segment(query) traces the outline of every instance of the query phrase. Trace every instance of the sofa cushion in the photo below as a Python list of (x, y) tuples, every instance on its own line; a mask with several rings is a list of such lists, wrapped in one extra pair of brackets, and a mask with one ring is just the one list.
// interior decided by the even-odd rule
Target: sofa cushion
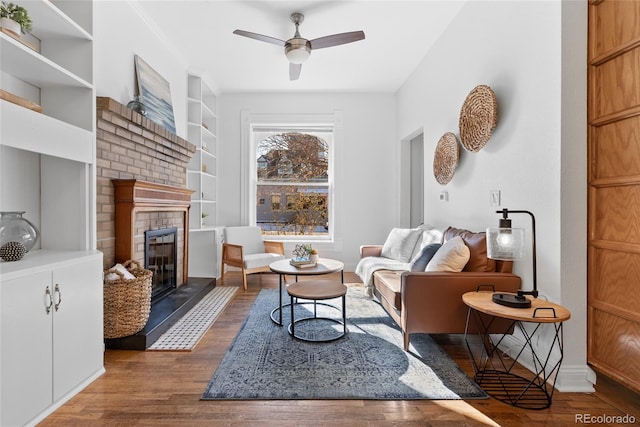
[(400, 310), (401, 306), (401, 286), (402, 278), (401, 280), (402, 271), (378, 270), (373, 274), (373, 280), (375, 288), (379, 293), (385, 299), (397, 309)]
[(387, 258), (406, 263), (410, 261), (413, 252), (418, 239), (422, 235), (422, 230), (420, 229), (393, 228), (388, 235), (381, 252), (381, 256)]
[(252, 269), (260, 267), (267, 267), (270, 263), (284, 259), (285, 259), (285, 256), (279, 254), (269, 253), (260, 253), (258, 254), (252, 254), (244, 255), (244, 265), (246, 269)]
[(428, 264), (436, 252), (443, 244), (437, 243), (432, 243), (423, 247), (416, 258), (412, 261), (411, 266), (411, 271), (425, 271)]
[(481, 272), (495, 272), (496, 268), (496, 264), (495, 260), (487, 258), (486, 241), (486, 234), (483, 232), (472, 232), (468, 230), (449, 227), (444, 231), (444, 240), (446, 241), (456, 236), (461, 237), (467, 247), (469, 248), (470, 254), (469, 260), (463, 270), (464, 271)]
[(426, 271), (458, 272), (462, 271), (469, 259), (470, 252), (469, 250), (460, 236), (455, 236), (444, 243), (436, 252), (426, 267)]

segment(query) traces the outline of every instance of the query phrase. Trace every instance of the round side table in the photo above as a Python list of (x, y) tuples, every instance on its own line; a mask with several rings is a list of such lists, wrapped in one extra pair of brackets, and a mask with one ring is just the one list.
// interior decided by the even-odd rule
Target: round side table
[[(324, 275), (339, 272), (341, 273), (341, 282), (344, 283), (344, 265), (342, 262), (325, 258), (320, 258), (314, 267), (302, 268), (291, 265), (288, 259), (276, 261), (269, 265), (271, 271), (279, 274), (279, 303), (278, 307), (274, 308), (270, 314), (270, 317), (273, 322), (281, 326), (283, 325), (282, 316), (282, 308), (289, 305), (287, 304), (283, 305), (282, 294), (283, 296), (284, 276), (289, 275), (295, 276), (297, 284), (298, 276), (311, 276)], [(276, 318), (276, 311), (278, 314), (278, 318)]]
[[(344, 284), (333, 281), (311, 280), (293, 283), (287, 287), (287, 291), (290, 297), (291, 315), (291, 322), (289, 326), (289, 333), (295, 338), (303, 341), (314, 342), (328, 342), (336, 340), (345, 336), (347, 332), (346, 319), (346, 296), (347, 288)], [(342, 325), (342, 333), (334, 337), (323, 339), (308, 338), (296, 335), (295, 331), (296, 325), (305, 322), (317, 321), (319, 320), (328, 321)], [(326, 300), (340, 298), (342, 299), (342, 320), (324, 316), (318, 316), (317, 311), (317, 305), (319, 300)], [(295, 305), (308, 304), (305, 302), (294, 303), (294, 298), (309, 300), (313, 305), (313, 316), (295, 319)], [(331, 306), (330, 307), (338, 309), (337, 307)]]
[[(469, 307), (465, 332), (465, 340), (474, 370), (476, 382), (491, 396), (513, 406), (529, 409), (543, 409), (550, 406), (557, 376), (563, 356), (563, 344), (562, 323), (570, 318), (570, 312), (566, 308), (548, 301), (528, 297), (532, 303), (530, 308), (513, 308), (497, 304), (492, 301), (493, 291), (476, 291), (463, 294), (463, 302)], [(540, 354), (533, 338), (542, 334), (542, 325), (549, 325), (555, 334), (550, 348)], [(520, 332), (524, 340), (516, 349), (512, 343), (511, 359), (504, 359), (500, 347), (515, 330)], [(489, 332), (496, 320), (502, 320), (505, 325), (504, 333), (498, 334)], [(469, 329), (471, 321), (475, 321), (480, 339), (472, 339)], [(531, 360), (530, 366), (523, 368), (517, 361), (524, 358)], [(552, 357), (554, 347), (557, 352), (557, 357)]]

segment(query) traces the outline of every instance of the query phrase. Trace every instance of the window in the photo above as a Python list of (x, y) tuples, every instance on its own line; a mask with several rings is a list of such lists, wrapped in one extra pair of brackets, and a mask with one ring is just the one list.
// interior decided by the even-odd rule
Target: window
[[(333, 138), (333, 129), (329, 126), (322, 126), (311, 129), (279, 127), (264, 127), (253, 129), (253, 158), (255, 162), (255, 191), (253, 195), (256, 224), (262, 228), (263, 234), (276, 235), (282, 238), (290, 238), (303, 235), (318, 239), (329, 239), (331, 196), (330, 161), (331, 157), (330, 149)], [(261, 204), (261, 200), (268, 201)]]

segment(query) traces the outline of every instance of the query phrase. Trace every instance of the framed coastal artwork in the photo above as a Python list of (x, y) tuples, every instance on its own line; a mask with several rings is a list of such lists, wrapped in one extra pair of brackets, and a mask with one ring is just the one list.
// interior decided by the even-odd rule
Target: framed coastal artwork
[(146, 117), (156, 123), (175, 133), (175, 122), (171, 98), (169, 82), (166, 80), (136, 54), (134, 60), (138, 92), (141, 97), (147, 113)]

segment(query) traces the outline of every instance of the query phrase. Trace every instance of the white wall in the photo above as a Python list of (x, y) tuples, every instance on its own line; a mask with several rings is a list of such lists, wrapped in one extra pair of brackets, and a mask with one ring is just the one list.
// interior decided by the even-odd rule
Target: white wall
[(336, 243), (329, 245), (317, 245), (322, 256), (338, 258), (344, 262), (346, 270), (353, 271), (359, 258), (359, 246), (368, 243), (383, 243), (390, 229), (397, 225), (397, 207), (394, 202), (397, 185), (395, 138), (395, 97), (391, 94), (262, 94), (223, 94), (219, 99), (218, 177), (218, 211), (219, 223), (223, 225), (241, 225), (241, 111), (246, 111), (250, 114), (333, 114), (337, 109), (343, 113), (344, 135), (339, 157), (335, 159), (336, 177), (335, 191), (336, 203)]
[[(497, 224), (499, 217), (489, 203), (490, 190), (501, 190), (503, 208), (531, 210), (536, 216), (538, 269), (538, 287), (542, 296), (566, 306), (573, 312), (573, 318), (565, 323), (565, 358), (563, 364), (565, 389), (591, 390), (587, 379), (592, 373), (586, 366), (586, 243), (586, 111), (586, 2), (469, 2), (455, 18), (415, 72), (397, 93), (397, 140), (403, 140), (420, 128), (424, 128), (426, 177), (425, 188), (425, 222), (440, 225), (452, 225), (478, 231)], [(457, 169), (451, 182), (445, 186), (438, 185), (431, 171), (435, 144), (444, 133), (450, 131), (459, 135), (458, 122), (460, 109), (469, 91), (479, 84), (488, 84), (496, 94), (498, 106), (498, 125), (487, 145), (478, 154), (462, 150)], [(522, 277), (524, 290), (532, 287), (532, 271), (530, 259), (514, 263), (514, 272)], [(514, 226), (530, 228), (529, 216), (512, 216)], [(442, 190), (448, 191), (449, 202), (440, 201), (438, 196)]]
[(155, 24), (139, 13), (137, 6), (127, 1), (95, 1), (94, 6), (95, 20), (94, 43), (95, 86), (97, 96), (109, 97), (125, 105), (132, 100), (135, 92), (135, 81), (134, 55), (138, 55), (165, 79), (169, 82), (174, 113), (177, 135), (186, 138), (187, 71), (189, 66), (186, 60), (170, 41), (166, 40)]

